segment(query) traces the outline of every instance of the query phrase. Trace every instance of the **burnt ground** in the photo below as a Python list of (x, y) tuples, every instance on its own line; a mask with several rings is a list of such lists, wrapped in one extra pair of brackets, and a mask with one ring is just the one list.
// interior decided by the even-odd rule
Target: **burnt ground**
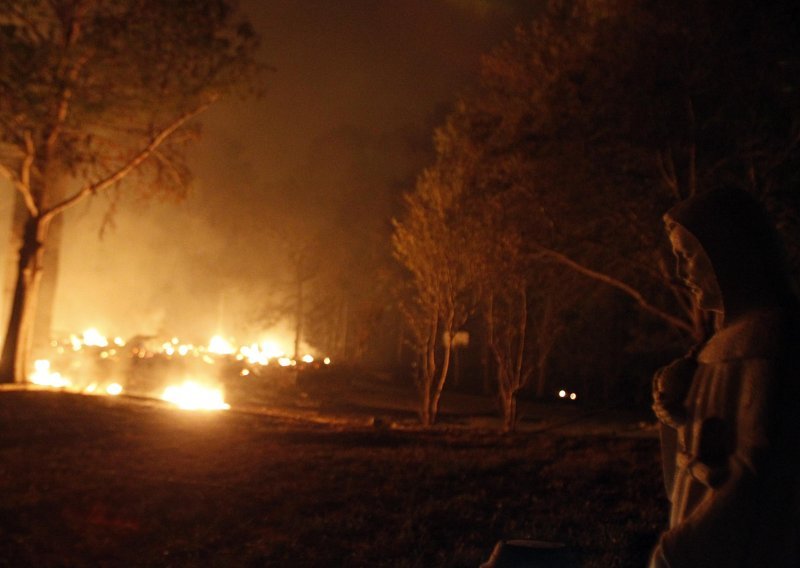
[(339, 398), (329, 411), (313, 394), (301, 393), (311, 411), (245, 406), (227, 412), (195, 413), (176, 410), (159, 402), (123, 397), (92, 397), (60, 392), (0, 390), (0, 566), (318, 566), (475, 567), (487, 558), (495, 542), (505, 537), (564, 542), (578, 551), (586, 567), (643, 567), (667, 515), (654, 430), (625, 423), (618, 412), (613, 428), (601, 428), (602, 420), (551, 422), (524, 421), (521, 433), (507, 436), (447, 413), (441, 426), (423, 431), (397, 407), (385, 417), (371, 418), (379, 404), (373, 391), (366, 411)]

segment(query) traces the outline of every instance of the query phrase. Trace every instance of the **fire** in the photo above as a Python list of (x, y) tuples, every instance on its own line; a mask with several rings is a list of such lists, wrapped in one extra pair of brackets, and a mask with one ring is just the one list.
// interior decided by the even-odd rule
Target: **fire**
[(167, 387), (161, 397), (161, 399), (171, 403), (182, 409), (189, 410), (222, 410), (229, 409), (230, 405), (225, 402), (221, 390), (210, 388), (190, 380), (186, 380), (179, 386), (171, 386)]
[(59, 373), (55, 372), (51, 372), (50, 361), (41, 359), (34, 362), (34, 372), (29, 375), (28, 380), (32, 383), (37, 385), (58, 388), (66, 388), (71, 386), (71, 381), (65, 378)]
[(83, 345), (89, 346), (104, 347), (108, 347), (108, 340), (95, 328), (90, 328), (84, 331), (82, 341)]
[(211, 353), (222, 355), (229, 355), (235, 353), (236, 349), (224, 338), (218, 335), (214, 335), (209, 342), (208, 351)]

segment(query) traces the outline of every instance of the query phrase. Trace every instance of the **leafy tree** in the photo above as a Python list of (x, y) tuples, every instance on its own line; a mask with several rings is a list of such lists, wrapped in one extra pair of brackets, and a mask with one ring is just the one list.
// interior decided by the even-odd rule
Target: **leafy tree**
[(423, 425), (428, 426), (434, 424), (438, 411), (440, 398), (448, 375), (455, 336), (474, 308), (475, 300), (472, 272), (474, 255), (470, 254), (472, 244), (470, 227), (465, 222), (460, 200), (461, 187), (457, 173), (443, 178), (441, 169), (429, 168), (419, 178), (415, 191), (405, 194), (406, 213), (402, 220), (396, 220), (393, 242), (395, 256), (410, 274), (411, 296), (403, 309), (412, 337), (412, 345), (418, 357), (418, 370), (415, 378), (420, 396), (420, 415)]
[(782, 3), (742, 2), (733, 9), (713, 2), (645, 4), (623, 0), (587, 0), (575, 2), (552, 1), (539, 19), (485, 59), (483, 90), (466, 103), (488, 156), (496, 156), (506, 181), (529, 187), (531, 223), (548, 229), (534, 234), (543, 252), (551, 259), (596, 280), (611, 285), (635, 299), (638, 305), (671, 327), (702, 337), (705, 323), (681, 290), (673, 285), (659, 217), (675, 201), (714, 186), (734, 182), (762, 196), (783, 217), (787, 235), (797, 230), (788, 226), (795, 210), (798, 150), (798, 46), (795, 40), (799, 11)]
[(182, 151), (196, 129), (193, 120), (221, 97), (258, 88), (260, 67), (254, 60), (256, 38), (248, 23), (238, 20), (232, 3), (226, 0), (164, 2), (157, 0), (124, 0), (113, 2), (82, 0), (1, 0), (0, 11), (0, 173), (9, 180), (24, 203), (26, 215), (19, 254), (17, 280), (0, 366), (0, 379), (22, 381), (27, 368), (33, 322), (43, 267), (43, 256), (54, 219), (74, 205), (97, 194), (136, 187), (145, 192), (185, 193), (190, 177)]

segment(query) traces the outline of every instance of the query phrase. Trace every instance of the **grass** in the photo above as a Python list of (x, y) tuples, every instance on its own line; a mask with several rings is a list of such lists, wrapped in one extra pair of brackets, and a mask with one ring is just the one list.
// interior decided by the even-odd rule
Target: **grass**
[(426, 432), (407, 423), (399, 428), (366, 426), (357, 421), (307, 421), (267, 412), (188, 413), (156, 403), (123, 398), (91, 397), (54, 392), (0, 391), (0, 566), (310, 566), (475, 567), (487, 558), (497, 539), (526, 538), (563, 542), (577, 549), (586, 567), (643, 567), (667, 516), (655, 437), (571, 431), (524, 432), (506, 437), (490, 430), (442, 426)]

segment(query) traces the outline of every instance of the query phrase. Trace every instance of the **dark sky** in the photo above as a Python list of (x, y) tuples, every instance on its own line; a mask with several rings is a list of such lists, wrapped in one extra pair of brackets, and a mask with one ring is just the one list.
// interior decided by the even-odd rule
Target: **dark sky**
[(515, 26), (527, 22), (539, 2), (472, 0), (245, 0), (244, 7), (263, 38), (261, 60), (275, 68), (265, 97), (259, 100), (223, 102), (204, 116), (204, 136), (191, 153), (196, 178), (193, 193), (181, 204), (123, 198), (114, 229), (98, 239), (99, 223), (109, 204), (102, 196), (69, 212), (54, 326), (57, 331), (77, 331), (93, 325), (110, 335), (165, 333), (200, 341), (219, 331), (243, 341), (259, 339), (260, 330), (254, 309), (269, 293), (270, 281), (281, 276), (283, 259), (268, 236), (321, 224), (388, 223), (400, 189), (411, 184), (419, 168), (429, 161), (431, 132), (450, 103), (477, 78), (480, 54), (512, 35)]

